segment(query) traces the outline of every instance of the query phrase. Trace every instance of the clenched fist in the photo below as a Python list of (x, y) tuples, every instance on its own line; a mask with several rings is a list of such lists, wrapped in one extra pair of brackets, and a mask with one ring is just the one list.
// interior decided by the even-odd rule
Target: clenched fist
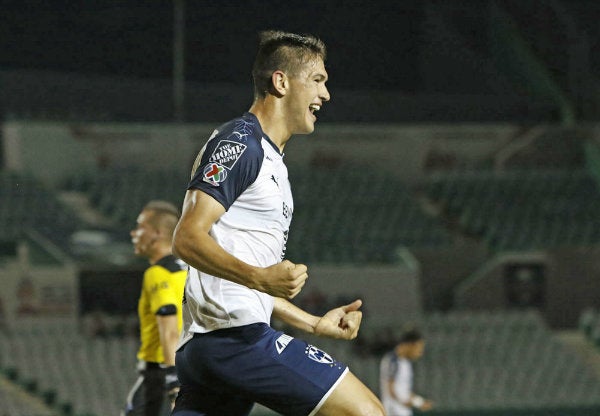
[(362, 319), (362, 312), (358, 310), (362, 304), (362, 300), (355, 300), (353, 303), (336, 308), (328, 312), (319, 320), (315, 329), (315, 334), (332, 338), (351, 339), (356, 338)]
[(269, 294), (276, 297), (280, 297), (290, 299), (294, 298), (302, 289), (308, 277), (307, 270), (307, 266), (302, 264), (295, 264), (288, 260), (281, 261), (283, 262), (264, 268), (255, 279), (255, 284), (253, 288)]

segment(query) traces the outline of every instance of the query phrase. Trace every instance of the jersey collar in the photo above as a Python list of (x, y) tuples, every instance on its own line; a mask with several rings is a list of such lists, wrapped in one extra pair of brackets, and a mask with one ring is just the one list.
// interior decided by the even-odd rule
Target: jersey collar
[(155, 265), (163, 266), (163, 267), (168, 264), (170, 264), (168, 263), (176, 258), (171, 254), (168, 255), (164, 257), (163, 257), (156, 262)]
[(244, 114), (244, 118), (250, 118), (254, 123), (257, 127), (258, 131), (263, 139), (265, 139), (273, 148), (279, 155), (283, 157), (284, 153), (279, 150), (279, 149), (272, 141), (264, 132), (257, 117), (253, 113), (247, 112), (245, 113)]

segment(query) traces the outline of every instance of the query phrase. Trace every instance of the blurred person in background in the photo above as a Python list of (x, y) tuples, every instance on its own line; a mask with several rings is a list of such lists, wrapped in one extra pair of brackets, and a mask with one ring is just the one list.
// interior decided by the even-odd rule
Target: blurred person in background
[(149, 259), (150, 266), (144, 273), (141, 293), (138, 304), (141, 343), (137, 355), (139, 376), (127, 398), (125, 416), (160, 416), (169, 415), (179, 386), (175, 365), (175, 353), (182, 326), (182, 316), (181, 305), (187, 272), (187, 266), (173, 256), (171, 250), (173, 233), (179, 217), (179, 211), (172, 203), (156, 200), (148, 203), (142, 210), (137, 218), (137, 226), (130, 233), (136, 255)]
[(184, 300), (184, 332), (176, 360), (181, 386), (173, 412), (173, 416), (247, 416), (256, 401), (284, 415), (383, 415), (383, 408), (377, 397), (349, 371), (348, 367), (313, 345), (274, 329), (270, 325), (271, 316), (305, 332), (334, 338), (351, 339), (356, 337), (362, 317), (360, 299), (318, 316), (306, 312), (288, 301), (300, 292), (308, 276), (307, 267), (285, 259), (285, 248), (294, 206), (283, 153), (284, 146), (293, 134), (313, 133), (317, 110), (331, 97), (325, 84), (328, 78), (324, 63), (326, 52), (324, 43), (314, 36), (268, 31), (261, 33), (259, 48), (253, 68), (254, 100), (249, 111), (215, 130), (197, 157), (183, 205), (182, 216), (174, 235), (174, 253), (190, 265)]
[(413, 388), (413, 362), (421, 358), (424, 352), (425, 340), (421, 333), (416, 329), (408, 329), (402, 334), (398, 343), (393, 350), (383, 356), (380, 366), (380, 389), (382, 401), (388, 416), (411, 416), (414, 408), (424, 412), (432, 409), (433, 403), (414, 393)]

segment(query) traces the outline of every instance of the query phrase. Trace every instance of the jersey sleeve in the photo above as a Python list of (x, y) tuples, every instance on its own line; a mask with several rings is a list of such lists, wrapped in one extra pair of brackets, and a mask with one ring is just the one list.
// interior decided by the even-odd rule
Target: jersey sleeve
[(174, 314), (181, 303), (182, 299), (179, 299), (176, 293), (176, 289), (169, 281), (170, 272), (161, 266), (153, 266), (145, 271), (143, 282), (144, 289), (148, 294), (148, 296), (152, 313), (159, 314), (162, 308), (165, 310), (172, 310), (172, 308), (164, 308), (164, 307), (171, 305), (175, 306)]
[(263, 161), (264, 152), (258, 140), (250, 136), (239, 137), (233, 134), (225, 138), (218, 135), (208, 141), (200, 156), (200, 160), (187, 189), (199, 189), (213, 197), (227, 210), (233, 203), (257, 178)]
[(382, 367), (383, 376), (386, 380), (390, 381), (394, 379), (399, 370), (399, 368), (398, 361), (392, 357), (388, 355), (386, 358)]

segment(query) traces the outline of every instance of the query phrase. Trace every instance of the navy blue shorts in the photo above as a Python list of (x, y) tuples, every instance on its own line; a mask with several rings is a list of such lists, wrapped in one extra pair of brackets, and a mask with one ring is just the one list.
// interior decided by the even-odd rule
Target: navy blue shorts
[(219, 330), (203, 334), (197, 334), (176, 353), (176, 362), (179, 379), (182, 384), (172, 416), (247, 416), (256, 402), (284, 415), (303, 416), (315, 414), (328, 396), (347, 371), (347, 366), (333, 359), (329, 354), (303, 341), (289, 336), (263, 323)]

